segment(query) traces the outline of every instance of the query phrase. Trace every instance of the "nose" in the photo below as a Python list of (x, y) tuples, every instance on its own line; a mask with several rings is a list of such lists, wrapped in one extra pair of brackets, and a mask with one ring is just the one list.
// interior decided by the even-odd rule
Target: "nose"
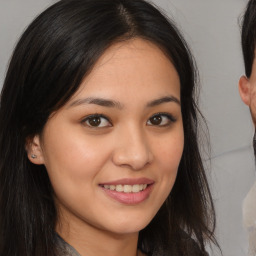
[(127, 129), (121, 136), (121, 134), (116, 138), (115, 151), (114, 149), (113, 160), (114, 164), (120, 166), (127, 167), (134, 170), (141, 170), (147, 165), (151, 163), (153, 159), (153, 153), (151, 152), (149, 140), (146, 137), (145, 133), (144, 133), (138, 129), (129, 129), (129, 132)]

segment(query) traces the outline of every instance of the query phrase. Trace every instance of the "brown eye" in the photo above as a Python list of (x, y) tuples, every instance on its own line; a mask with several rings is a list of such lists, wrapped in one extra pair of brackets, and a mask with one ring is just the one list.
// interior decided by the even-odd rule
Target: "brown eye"
[(167, 114), (159, 113), (161, 114), (156, 114), (151, 117), (147, 122), (147, 125), (154, 126), (167, 126), (176, 121), (176, 120), (172, 115), (168, 114)]
[(149, 119), (152, 125), (160, 125), (162, 121), (162, 117), (159, 115), (157, 116), (153, 116), (153, 117)]
[(107, 127), (111, 126), (111, 124), (108, 120), (108, 119), (102, 116), (98, 115), (93, 115), (88, 117), (83, 121), (87, 126), (92, 127)]
[(101, 118), (99, 117), (92, 117), (88, 119), (88, 124), (91, 126), (99, 126), (101, 122)]

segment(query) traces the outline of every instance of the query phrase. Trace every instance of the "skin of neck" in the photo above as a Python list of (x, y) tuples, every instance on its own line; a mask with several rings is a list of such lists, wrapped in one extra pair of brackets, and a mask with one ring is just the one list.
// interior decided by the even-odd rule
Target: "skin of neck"
[(138, 236), (139, 232), (128, 234), (115, 234), (105, 230), (98, 228), (98, 229), (93, 226), (83, 223), (83, 221), (77, 219), (75, 220), (72, 216), (68, 217), (65, 212), (65, 218), (61, 218), (61, 222), (59, 221), (56, 226), (56, 232), (82, 256), (121, 256), (141, 256), (146, 255), (137, 250)]

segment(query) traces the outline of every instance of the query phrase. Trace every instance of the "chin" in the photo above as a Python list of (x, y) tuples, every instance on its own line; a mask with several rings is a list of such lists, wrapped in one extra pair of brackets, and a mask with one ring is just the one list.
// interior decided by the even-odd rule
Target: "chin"
[(120, 222), (116, 222), (116, 225), (113, 226), (108, 228), (108, 230), (112, 230), (113, 233), (120, 234), (128, 234), (137, 233), (144, 229), (149, 223), (150, 223), (151, 219), (147, 221), (144, 217), (142, 218), (137, 217), (136, 219), (129, 220), (127, 219)]

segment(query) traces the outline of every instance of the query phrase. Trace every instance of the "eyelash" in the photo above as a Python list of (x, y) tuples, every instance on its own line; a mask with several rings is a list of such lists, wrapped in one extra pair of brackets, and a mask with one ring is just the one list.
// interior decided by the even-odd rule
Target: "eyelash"
[(149, 120), (150, 122), (150, 118), (151, 120), (152, 118), (160, 116), (161, 118), (164, 117), (168, 119), (168, 123), (163, 125), (156, 125), (152, 124), (149, 126), (165, 127), (169, 126), (173, 123), (177, 121), (177, 119), (172, 115), (168, 113), (162, 112), (158, 112), (160, 113), (157, 113), (152, 116), (148, 119), (147, 124)]
[[(90, 115), (84, 118), (81, 122), (82, 123), (91, 128), (98, 128), (111, 127), (112, 125), (112, 124), (109, 118), (102, 114), (92, 114), (94, 115)], [(86, 123), (93, 119), (97, 119), (95, 118), (102, 118), (106, 120), (109, 124), (109, 125), (101, 127), (102, 126), (94, 126), (90, 124)]]
[[(96, 128), (94, 129), (101, 128), (109, 127), (113, 126), (111, 121), (109, 118), (102, 114), (93, 114), (84, 118), (81, 122), (83, 124), (91, 128)], [(159, 112), (151, 116), (147, 121), (147, 125), (151, 126), (162, 127), (166, 127), (172, 125), (170, 124), (176, 122), (176, 118), (172, 117), (174, 116), (168, 113)], [(160, 125), (162, 124), (148, 124), (148, 122), (152, 122), (152, 119), (157, 117), (161, 117), (161, 122), (162, 122), (163, 117), (168, 119), (168, 123), (166, 124)], [(96, 124), (95, 126), (87, 122), (93, 121), (93, 119), (98, 119), (96, 118), (101, 118), (106, 120), (108, 123), (108, 125), (100, 126), (99, 126), (102, 122), (101, 120), (98, 126)]]

